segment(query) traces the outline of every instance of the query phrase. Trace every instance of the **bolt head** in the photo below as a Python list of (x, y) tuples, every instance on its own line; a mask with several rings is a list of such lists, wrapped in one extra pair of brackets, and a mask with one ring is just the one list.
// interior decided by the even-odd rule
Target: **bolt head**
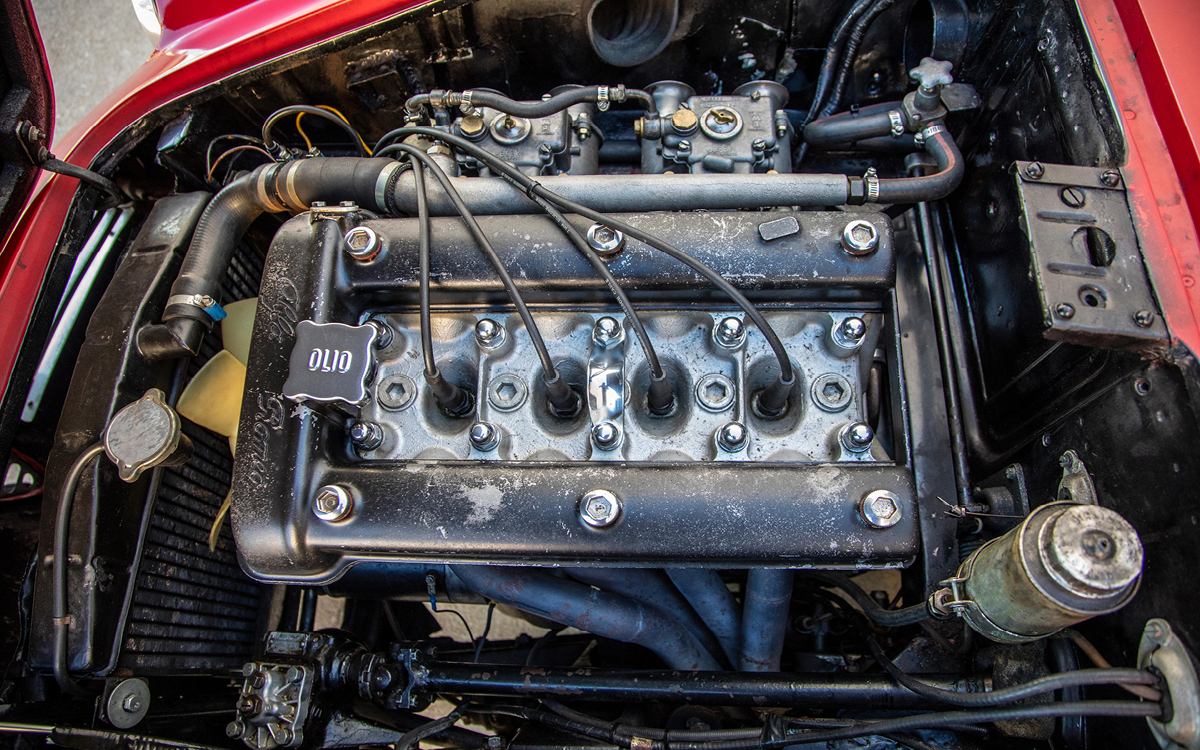
[(682, 152), (687, 152), (691, 150), (692, 145), (689, 140), (684, 140), (680, 141), (677, 146), (677, 149)]
[(842, 430), (840, 438), (844, 448), (853, 453), (862, 453), (868, 450), (874, 439), (874, 432), (868, 424), (861, 422), (854, 422), (849, 424)]
[(304, 671), (301, 667), (293, 666), (288, 668), (286, 675), (286, 681), (290, 684), (294, 684), (299, 682), (303, 679)]
[(1031, 179), (1040, 179), (1044, 176), (1045, 172), (1044, 166), (1040, 162), (1034, 161), (1026, 165), (1025, 170), (1027, 176)]
[(344, 236), (344, 241), (346, 245), (348, 255), (358, 261), (367, 261), (372, 259), (380, 252), (380, 243), (375, 232), (368, 227), (361, 226), (350, 229)]
[(1061, 319), (1066, 320), (1071, 319), (1075, 313), (1075, 308), (1069, 303), (1059, 303), (1055, 308), (1055, 315)]
[(278, 729), (275, 734), (276, 741), (281, 745), (288, 745), (292, 742), (294, 735), (291, 729), (284, 727)]
[(767, 143), (765, 139), (759, 138), (760, 139), (755, 139), (752, 143), (753, 150), (759, 151), (763, 151), (767, 148)]
[(475, 326), (475, 336), (477, 344), (481, 347), (487, 349), (494, 349), (502, 345), (505, 339), (505, 330), (499, 323), (491, 319), (484, 318), (478, 321)]
[(579, 504), (579, 515), (583, 523), (592, 528), (605, 528), (615, 523), (620, 516), (621, 504), (618, 498), (613, 493), (606, 490), (594, 490), (584, 494), (581, 498)]
[(237, 739), (242, 735), (243, 729), (243, 724), (239, 721), (235, 720), (228, 723), (225, 730), (227, 737), (233, 739)]
[(741, 319), (731, 316), (721, 320), (714, 329), (714, 338), (717, 344), (724, 348), (733, 349), (742, 345), (746, 338), (746, 328)]
[(358, 448), (368, 450), (374, 450), (382, 445), (384, 436), (382, 428), (377, 424), (369, 422), (357, 421), (350, 427), (349, 436), (352, 443)]
[(463, 118), (459, 123), (460, 129), (463, 135), (469, 138), (474, 138), (482, 135), (486, 129), (486, 125), (482, 117), (476, 114), (471, 114)]
[(862, 318), (856, 317), (847, 317), (841, 321), (834, 332), (835, 343), (846, 348), (855, 348), (861, 344), (865, 336), (867, 329), (866, 325)]
[(142, 697), (137, 694), (130, 694), (124, 698), (121, 705), (123, 710), (130, 713), (136, 713), (141, 710), (143, 704)]
[(255, 673), (249, 678), (249, 683), (253, 689), (259, 690), (266, 686), (266, 675), (260, 671)]
[(502, 737), (498, 736), (489, 736), (486, 741), (488, 750), (501, 750), (504, 745), (504, 741)]
[(902, 512), (897, 496), (887, 490), (876, 490), (866, 494), (860, 504), (860, 514), (865, 522), (871, 527), (882, 529), (896, 525), (901, 520)]
[(1119, 187), (1122, 181), (1120, 173), (1115, 170), (1106, 170), (1101, 174), (1100, 179), (1101, 183), (1107, 187), (1114, 188)]
[(719, 447), (726, 452), (737, 452), (742, 450), (746, 446), (748, 435), (745, 425), (739, 422), (729, 422), (721, 427), (717, 432), (716, 441)]
[(843, 230), (842, 241), (843, 249), (848, 253), (854, 255), (866, 255), (875, 251), (879, 243), (879, 233), (874, 224), (868, 221), (859, 219), (849, 222)]
[(680, 108), (672, 115), (671, 119), (672, 127), (681, 134), (687, 135), (693, 133), (698, 126), (698, 119), (694, 111), (684, 108)]
[(614, 423), (610, 421), (604, 421), (595, 425), (592, 430), (592, 437), (598, 448), (602, 450), (609, 451), (615, 449), (621, 441), (621, 435), (620, 428)]
[(1148, 328), (1152, 326), (1155, 320), (1155, 314), (1148, 310), (1139, 310), (1133, 316), (1133, 320), (1138, 327), (1144, 328)]
[(338, 522), (348, 517), (353, 509), (353, 498), (347, 489), (337, 485), (327, 485), (318, 489), (314, 497), (313, 506), (314, 514), (320, 519), (327, 522)]
[(499, 439), (499, 431), (493, 424), (485, 422), (477, 422), (472, 425), (469, 434), (469, 439), (473, 446), (478, 450), (486, 452), (492, 450), (498, 445)]
[(591, 226), (587, 233), (587, 240), (590, 247), (598, 254), (603, 257), (610, 257), (621, 251), (625, 242), (624, 233), (602, 224), (596, 223)]

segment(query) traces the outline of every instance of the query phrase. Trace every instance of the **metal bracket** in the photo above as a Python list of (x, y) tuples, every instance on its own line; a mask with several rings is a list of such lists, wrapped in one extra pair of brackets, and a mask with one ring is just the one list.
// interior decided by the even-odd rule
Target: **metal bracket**
[(1063, 468), (1063, 475), (1058, 488), (1057, 500), (1085, 504), (1096, 505), (1098, 502), (1093, 481), (1083, 462), (1073, 450), (1066, 450), (1060, 458), (1060, 464)]
[(1194, 658), (1166, 620), (1154, 618), (1147, 621), (1140, 641), (1137, 662), (1139, 669), (1153, 668), (1163, 676), (1173, 711), (1168, 722), (1147, 718), (1151, 730), (1163, 748), (1196, 750), (1200, 748), (1200, 679), (1197, 675)]
[(1017, 161), (1016, 176), (1025, 234), (1029, 237), (1034, 275), (1042, 305), (1047, 339), (1110, 348), (1151, 349), (1167, 345), (1168, 335), (1150, 288), (1120, 175), (1116, 170)]

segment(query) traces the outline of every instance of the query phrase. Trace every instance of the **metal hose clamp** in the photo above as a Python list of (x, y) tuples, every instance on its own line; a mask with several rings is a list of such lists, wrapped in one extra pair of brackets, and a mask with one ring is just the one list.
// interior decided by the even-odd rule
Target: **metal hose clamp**
[(898, 138), (902, 136), (905, 130), (904, 126), (904, 122), (900, 112), (896, 110), (890, 110), (888, 115), (891, 125), (890, 135), (894, 138)]
[(471, 102), (471, 98), (473, 94), (473, 90), (467, 90), (462, 92), (459, 105), (459, 109), (464, 116), (468, 116), (474, 113), (475, 109)]
[(211, 296), (202, 294), (180, 294), (170, 296), (167, 301), (166, 306), (179, 305), (189, 305), (200, 309), (214, 322), (224, 319), (227, 314), (221, 305)]
[(609, 87), (605, 85), (598, 86), (597, 99), (597, 106), (600, 111), (605, 111), (609, 108), (610, 98), (610, 94)]
[(880, 187), (876, 169), (871, 167), (866, 170), (863, 178), (866, 188), (866, 203), (878, 203)]

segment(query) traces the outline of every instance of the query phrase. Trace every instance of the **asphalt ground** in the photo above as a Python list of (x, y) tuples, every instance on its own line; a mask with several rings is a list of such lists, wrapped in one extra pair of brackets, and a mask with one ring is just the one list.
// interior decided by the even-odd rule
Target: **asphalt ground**
[(130, 0), (31, 0), (49, 64), (55, 97), (55, 123), (51, 148), (76, 124), (82, 122), (93, 108), (111, 91), (138, 68), (153, 52), (154, 46), (136, 18)]

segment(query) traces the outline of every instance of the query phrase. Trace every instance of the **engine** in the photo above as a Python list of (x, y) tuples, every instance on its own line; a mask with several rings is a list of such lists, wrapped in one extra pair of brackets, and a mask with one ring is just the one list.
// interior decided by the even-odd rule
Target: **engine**
[[(1180, 572), (1197, 533), (1142, 490), (1159, 486), (1183, 508), (1200, 465), (1186, 449), (1195, 426), (1187, 360), (1158, 299), (1140, 194), (1078, 10), (1071, 2), (670, 2), (478, 0), (407, 13), (181, 104), (119, 160), (128, 202), (102, 207), (93, 245), (137, 226), (87, 329), (91, 361), (65, 390), (47, 477), (59, 516), (42, 530), (48, 557), (31, 569), (26, 676), (67, 696), (99, 696), (100, 715), (117, 729), (189, 715), (178, 737), (261, 750), (376, 746), (512, 750), (587, 747), (647, 750), (746, 750), (857, 741), (881, 748), (1108, 747), (1092, 719), (1120, 724), (1120, 747), (1153, 736), (1190, 747), (1185, 719), (1200, 715)], [(185, 708), (210, 692), (221, 709)]]

